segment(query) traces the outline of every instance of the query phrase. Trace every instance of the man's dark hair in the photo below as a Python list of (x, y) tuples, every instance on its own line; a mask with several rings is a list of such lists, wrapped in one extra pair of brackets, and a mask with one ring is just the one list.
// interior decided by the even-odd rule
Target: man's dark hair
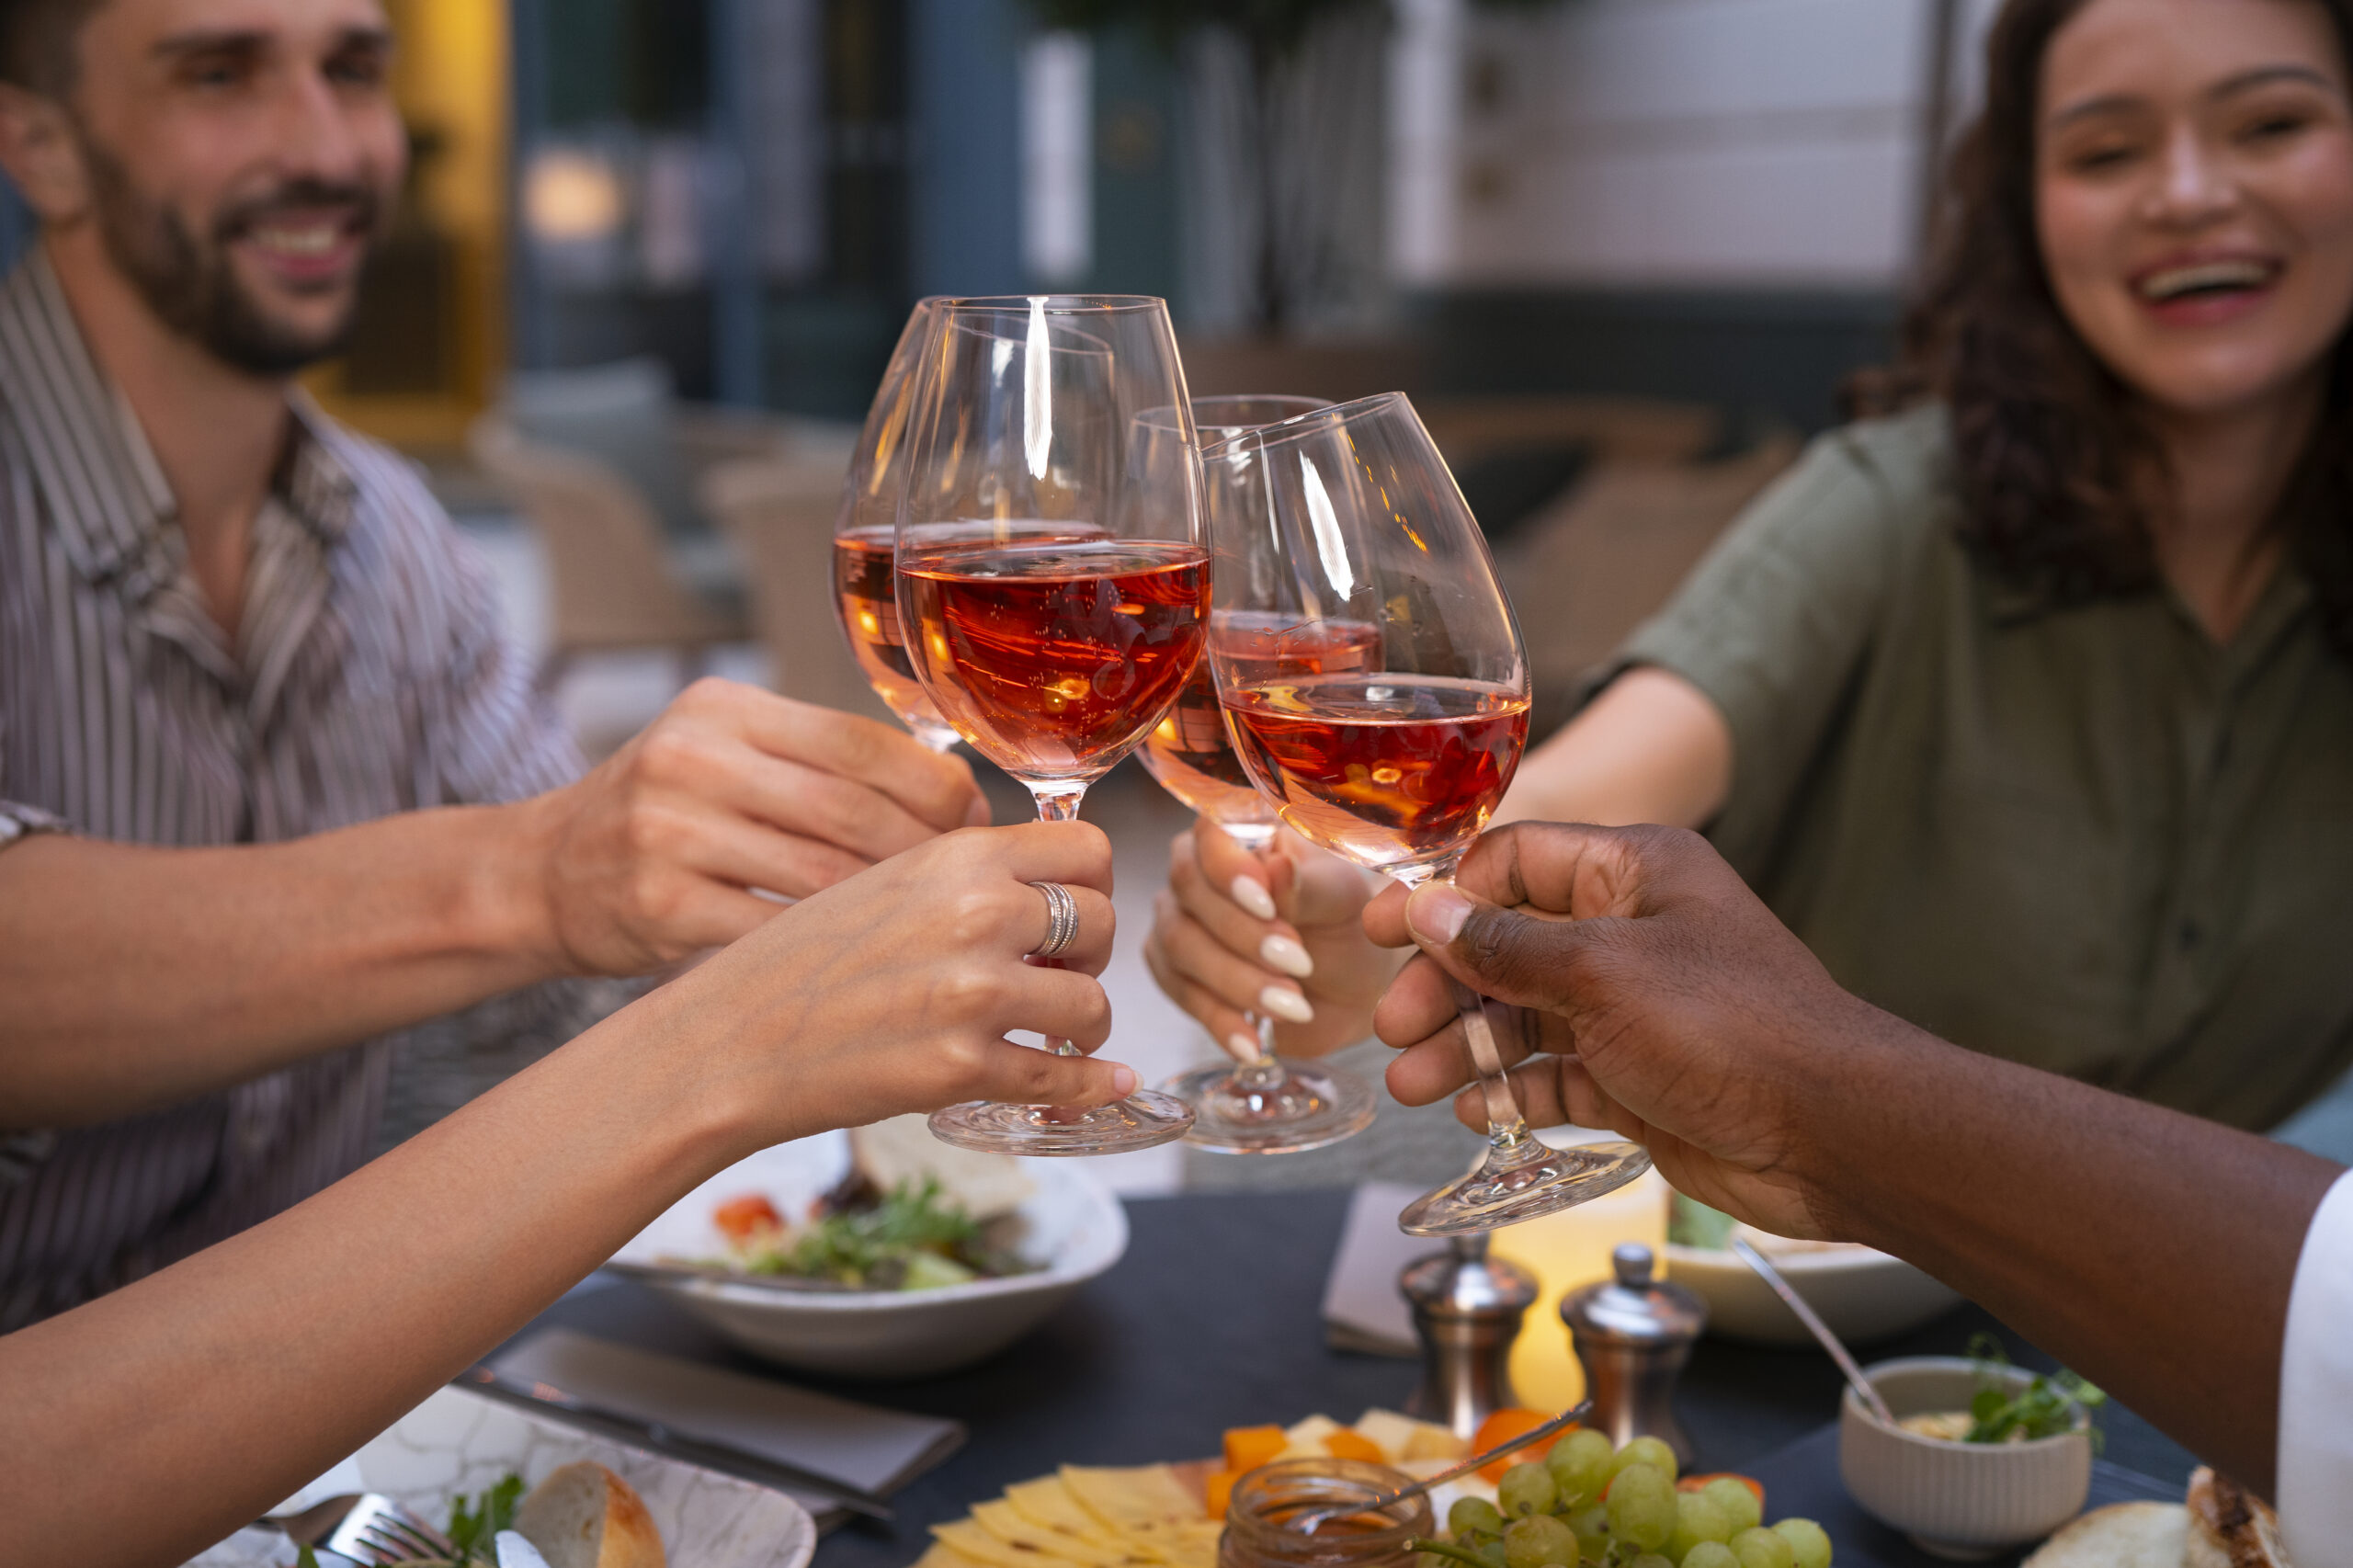
[[(1960, 537), (1997, 577), (2063, 606), (2147, 593), (2159, 583), (2140, 480), (2164, 469), (2164, 456), (2125, 384), (2092, 350), (2062, 312), (2044, 268), (2035, 222), (2036, 108), (2042, 61), (2053, 36), (2088, 0), (2007, 0), (1988, 35), (1984, 110), (1956, 148), (1947, 173), (1938, 238), (1894, 371), (1858, 378), (1855, 412), (1874, 414), (1933, 396), (1950, 405), (1962, 502)], [(2326, 402), (2274, 519), (2313, 585), (2330, 644), (2353, 659), (2353, 328), (2346, 329), (2328, 357)], [(2315, 0), (2333, 25), (2340, 49), (2353, 60), (2353, 0)]]
[(106, 0), (0, 0), (0, 80), (49, 97), (63, 98), (73, 89), (76, 74), (75, 40), (83, 26)]

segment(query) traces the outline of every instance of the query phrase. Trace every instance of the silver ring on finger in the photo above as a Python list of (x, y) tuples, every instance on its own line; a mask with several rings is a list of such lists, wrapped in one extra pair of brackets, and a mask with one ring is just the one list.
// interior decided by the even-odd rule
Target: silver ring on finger
[(1048, 905), (1049, 927), (1046, 937), (1029, 957), (1049, 959), (1058, 956), (1074, 943), (1078, 934), (1080, 922), (1076, 900), (1068, 888), (1059, 882), (1041, 881), (1029, 884), (1043, 895)]

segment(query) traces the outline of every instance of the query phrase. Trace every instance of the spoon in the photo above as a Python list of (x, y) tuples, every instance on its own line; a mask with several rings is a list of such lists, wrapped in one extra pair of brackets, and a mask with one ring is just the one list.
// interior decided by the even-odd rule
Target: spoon
[(1333, 1518), (1381, 1511), (1398, 1503), (1422, 1495), (1437, 1487), (1485, 1466), (1496, 1459), (1519, 1450), (1576, 1425), (1591, 1413), (1592, 1402), (1589, 1398), (1553, 1418), (1417, 1483), (1360, 1501), (1327, 1506), (1295, 1515), (1283, 1522), (1283, 1528), (1311, 1536), (1321, 1524)]
[(1874, 1384), (1868, 1380), (1843, 1343), (1764, 1255), (1741, 1237), (1733, 1236), (1728, 1244), (1792, 1311), (1836, 1363), (1870, 1412), (1881, 1422), (1893, 1428), (1898, 1423)]

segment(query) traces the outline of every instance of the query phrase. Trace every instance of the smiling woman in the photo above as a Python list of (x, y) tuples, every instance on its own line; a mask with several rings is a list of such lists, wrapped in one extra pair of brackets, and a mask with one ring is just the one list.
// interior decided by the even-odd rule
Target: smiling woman
[[(2353, 1066), (2353, 113), (2347, 85), (2353, 0), (2006, 0), (1988, 38), (1985, 109), (1955, 153), (1934, 254), (1897, 368), (1862, 387), (1872, 416), (1829, 434), (1734, 526), (1660, 615), (1633, 633), (1573, 722), (1524, 762), (1497, 818), (1700, 826), (1846, 986), (1959, 1042), (2252, 1129), (2275, 1126)], [(1151, 942), (1156, 974), (1222, 1037), (1261, 986), (1300, 984), (1313, 1021), (1286, 1050), (1358, 1039), (1380, 972), (1354, 929), (1362, 894), (1305, 864), (1269, 866), (1204, 827), (1180, 846), (1172, 894)], [(1278, 974), (1259, 957), (1269, 935), (1298, 944), (1314, 972)]]

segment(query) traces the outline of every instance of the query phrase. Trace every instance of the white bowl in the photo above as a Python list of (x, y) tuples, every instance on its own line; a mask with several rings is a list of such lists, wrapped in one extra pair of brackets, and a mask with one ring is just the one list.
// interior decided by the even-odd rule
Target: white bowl
[[(1883, 1425), (1867, 1412), (1859, 1394), (1848, 1388), (1841, 1403), (1839, 1444), (1841, 1477), (1859, 1506), (1933, 1555), (1960, 1560), (1984, 1559), (2044, 1538), (2080, 1512), (2088, 1494), (2093, 1457), (2084, 1413), (2078, 1410), (2076, 1430), (2019, 1443), (1975, 1444), (1924, 1437)], [(1913, 1358), (1879, 1363), (1863, 1369), (1896, 1417), (1967, 1408), (1984, 1375), (1978, 1363), (1957, 1358)], [(2015, 1388), (2023, 1388), (2033, 1375), (2022, 1368), (2003, 1368), (1989, 1374)]]
[[(1930, 1321), (1961, 1301), (1958, 1293), (1906, 1262), (1868, 1247), (1843, 1245), (1821, 1250), (1769, 1255), (1782, 1274), (1841, 1339), (1851, 1345), (1894, 1335)], [(1667, 1278), (1704, 1297), (1709, 1306), (1709, 1332), (1751, 1342), (1778, 1345), (1812, 1345), (1813, 1338), (1790, 1310), (1733, 1252), (1671, 1244), (1666, 1248)]]
[[(1076, 1159), (1025, 1159), (1021, 1163), (1037, 1189), (1017, 1210), (1028, 1226), (1016, 1250), (1043, 1268), (1034, 1273), (919, 1290), (801, 1293), (722, 1279), (678, 1277), (645, 1280), (743, 1349), (775, 1363), (852, 1378), (893, 1379), (922, 1377), (970, 1365), (999, 1350), (1044, 1321), (1085, 1282), (1116, 1264), (1128, 1244), (1128, 1224), (1118, 1199)], [(845, 1136), (830, 1134), (769, 1148), (731, 1167), (688, 1195), (616, 1254), (616, 1260), (651, 1266), (668, 1259), (722, 1256), (725, 1246), (710, 1218), (719, 1202), (751, 1191), (766, 1194), (788, 1215), (804, 1212), (809, 1202), (840, 1179), (849, 1158)]]

